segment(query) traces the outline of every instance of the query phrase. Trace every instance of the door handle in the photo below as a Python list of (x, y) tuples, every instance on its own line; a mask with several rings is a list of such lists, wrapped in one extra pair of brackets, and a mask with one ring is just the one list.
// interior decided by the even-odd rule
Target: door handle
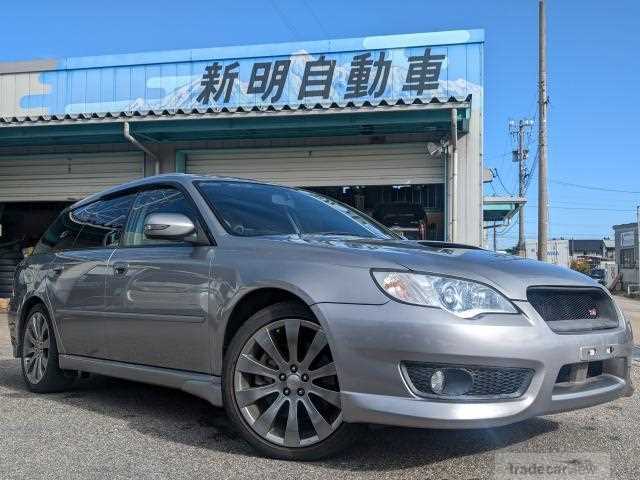
[(52, 267), (52, 272), (57, 276), (61, 274), (64, 270), (64, 268), (62, 265), (59, 265)]
[(124, 263), (115, 263), (113, 267), (114, 269), (114, 275), (122, 276), (122, 275), (126, 274), (126, 273), (128, 269), (128, 264)]

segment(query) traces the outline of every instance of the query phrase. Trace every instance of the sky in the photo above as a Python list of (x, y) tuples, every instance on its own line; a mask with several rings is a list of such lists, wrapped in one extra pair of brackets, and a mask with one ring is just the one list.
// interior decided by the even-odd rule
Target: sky
[[(485, 85), (484, 152), (485, 166), (496, 169), (500, 177), (485, 188), (487, 194), (503, 195), (517, 193), (517, 164), (510, 159), (515, 140), (509, 133), (509, 119), (531, 118), (537, 121), (537, 0), (466, 0), (462, 2), (437, 2), (429, 0), (321, 0), (245, 0), (241, 2), (141, 0), (99, 2), (77, 1), (24, 0), (5, 4), (0, 14), (4, 39), (0, 44), (0, 61), (4, 61), (221, 46), (356, 37), (375, 35), (481, 28), (485, 30)], [(640, 204), (640, 134), (634, 132), (638, 125), (637, 89), (640, 82), (640, 37), (639, 33), (640, 3), (636, 0), (547, 0), (548, 35), (549, 143), (550, 237), (599, 238), (612, 235), (611, 225), (636, 221), (635, 206)], [(525, 217), (527, 238), (537, 238), (537, 122), (527, 138), (530, 152), (527, 168), (532, 171)], [(511, 246), (517, 241), (517, 225), (499, 230), (500, 248)]]

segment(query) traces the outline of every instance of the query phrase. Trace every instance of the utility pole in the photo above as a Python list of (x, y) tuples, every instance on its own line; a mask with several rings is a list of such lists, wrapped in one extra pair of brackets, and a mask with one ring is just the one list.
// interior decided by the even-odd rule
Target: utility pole
[(493, 250), (494, 252), (497, 251), (497, 224), (494, 220), (493, 225)]
[(640, 292), (640, 205), (638, 205), (637, 208), (637, 229), (636, 236), (638, 244), (637, 254), (636, 258), (636, 262), (638, 270), (638, 282), (639, 294)]
[[(524, 198), (526, 193), (526, 160), (528, 157), (528, 151), (525, 147), (525, 131), (533, 125), (533, 121), (529, 119), (520, 119), (516, 125), (516, 121), (510, 121), (509, 127), (512, 134), (516, 134), (518, 139), (518, 145), (517, 150), (513, 151), (513, 161), (519, 163), (519, 197)], [(517, 249), (517, 254), (522, 257), (526, 256), (525, 243), (525, 213), (524, 208), (525, 204), (521, 204), (519, 211), (519, 233)]]
[(538, 190), (538, 260), (543, 261), (547, 261), (548, 223), (548, 196), (547, 173), (548, 169), (547, 164), (547, 107), (548, 103), (547, 92), (546, 42), (546, 23), (545, 0), (539, 0), (539, 96), (538, 100), (539, 114), (539, 137), (538, 141), (539, 155)]

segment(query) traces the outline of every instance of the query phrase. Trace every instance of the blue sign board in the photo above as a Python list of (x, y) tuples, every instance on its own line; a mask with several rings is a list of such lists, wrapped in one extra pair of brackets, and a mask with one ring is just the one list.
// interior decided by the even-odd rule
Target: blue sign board
[(0, 74), (0, 117), (165, 110), (261, 108), (323, 104), (372, 103), (421, 100), (457, 98), (473, 95), (474, 102), (482, 102), (482, 56), (483, 32), (473, 30), (298, 43), (78, 58), (44, 62), (46, 66), (28, 71), (10, 72)]

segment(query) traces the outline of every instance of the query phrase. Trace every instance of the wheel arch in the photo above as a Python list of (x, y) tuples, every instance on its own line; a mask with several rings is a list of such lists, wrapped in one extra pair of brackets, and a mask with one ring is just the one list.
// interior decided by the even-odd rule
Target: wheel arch
[(291, 301), (304, 306), (313, 317), (320, 323), (324, 323), (316, 316), (311, 307), (312, 303), (305, 293), (298, 289), (280, 285), (270, 285), (257, 287), (247, 291), (240, 295), (230, 308), (217, 342), (216, 354), (213, 367), (214, 374), (221, 375), (224, 357), (228, 346), (235, 334), (250, 317), (262, 309), (280, 302)]
[(60, 345), (58, 332), (49, 307), (46, 301), (38, 295), (32, 295), (24, 301), (18, 313), (16, 328), (17, 358), (20, 358), (22, 354), (22, 344), (24, 329), (29, 312), (37, 305), (42, 305), (51, 322), (53, 325), (53, 332), (56, 337), (56, 340)]

